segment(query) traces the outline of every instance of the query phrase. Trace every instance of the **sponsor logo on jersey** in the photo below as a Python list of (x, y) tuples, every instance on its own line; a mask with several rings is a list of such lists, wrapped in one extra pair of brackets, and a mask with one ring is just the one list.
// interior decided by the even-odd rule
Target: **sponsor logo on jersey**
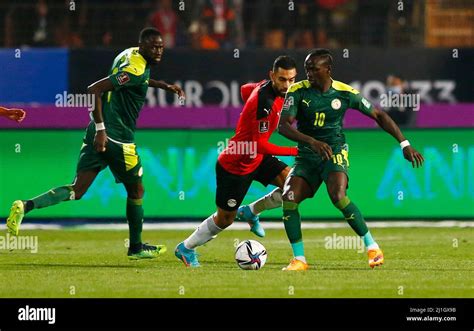
[(234, 199), (230, 199), (227, 201), (227, 205), (230, 207), (235, 207), (237, 205), (237, 201)]
[(269, 131), (269, 121), (260, 121), (259, 124), (259, 131), (260, 133), (264, 133)]
[(337, 110), (341, 108), (341, 102), (340, 100), (336, 98), (337, 99), (333, 99), (331, 103), (331, 107), (335, 110)]
[(307, 101), (304, 99), (301, 101), (306, 104), (307, 107), (309, 107), (309, 105), (312, 100)]
[(116, 76), (117, 82), (118, 80), (119, 85), (123, 85), (129, 81), (130, 81), (130, 78), (126, 72), (123, 72)]

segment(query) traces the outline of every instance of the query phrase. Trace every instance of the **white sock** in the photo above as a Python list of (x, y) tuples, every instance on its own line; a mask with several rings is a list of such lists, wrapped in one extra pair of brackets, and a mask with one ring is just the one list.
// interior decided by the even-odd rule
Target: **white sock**
[(259, 199), (249, 204), (249, 207), (252, 213), (255, 215), (259, 214), (265, 210), (273, 209), (282, 206), (282, 191), (280, 188), (276, 188), (276, 189)]
[(379, 247), (377, 243), (374, 243), (372, 244), (368, 246), (367, 245), (367, 250), (375, 249), (379, 249)]
[(305, 257), (306, 256), (295, 256), (294, 258), (301, 261), (305, 263), (307, 263)]
[(188, 249), (193, 249), (198, 246), (200, 246), (213, 239), (223, 230), (216, 225), (214, 221), (214, 217), (216, 214), (214, 213), (201, 223), (197, 228), (184, 242), (184, 246)]

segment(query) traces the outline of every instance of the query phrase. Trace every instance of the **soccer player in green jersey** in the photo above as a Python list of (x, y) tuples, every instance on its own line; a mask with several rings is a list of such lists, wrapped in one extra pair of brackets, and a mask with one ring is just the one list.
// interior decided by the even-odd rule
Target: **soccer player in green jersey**
[[(332, 79), (331, 74), (333, 60), (330, 52), (325, 49), (317, 49), (308, 54), (304, 63), (307, 79), (296, 83), (289, 87), (283, 108), (278, 131), (284, 136), (298, 143), (298, 155), (293, 168), (285, 183), (283, 195), (283, 219), (286, 232), (292, 247), (294, 257), (284, 270), (306, 270), (308, 266), (304, 254), (300, 215), (297, 206), (306, 199), (314, 196), (323, 181), (326, 183), (327, 191), (334, 206), (341, 211), (345, 219), (356, 233), (361, 236), (368, 251), (370, 268), (378, 266), (384, 263), (383, 253), (373, 238), (359, 209), (347, 196), (349, 157), (342, 126), (344, 114), (350, 108), (355, 109), (375, 120), (379, 126), (395, 138), (400, 144), (405, 158), (415, 167), (421, 166), (424, 160), (421, 154), (411, 147), (399, 128), (387, 114), (373, 107), (359, 92), (348, 85)], [(291, 126), (296, 119), (297, 129)]]
[(147, 28), (141, 31), (139, 38), (139, 46), (126, 49), (115, 58), (108, 76), (88, 86), (88, 92), (94, 95), (95, 103), (90, 124), (86, 130), (76, 170), (76, 176), (72, 184), (58, 187), (29, 200), (18, 200), (14, 202), (7, 220), (8, 231), (14, 235), (18, 235), (20, 225), (25, 214), (32, 210), (51, 206), (64, 201), (79, 200), (86, 192), (100, 171), (109, 166), (118, 184), (123, 183), (127, 191), (126, 214), (129, 227), (130, 243), (127, 256), (133, 260), (153, 258), (166, 251), (166, 247), (162, 245), (155, 246), (142, 243), (143, 208), (142, 203), (144, 192), (142, 181), (143, 168), (134, 143), (134, 134), (139, 113), (145, 101), (148, 87), (160, 88), (175, 93), (184, 99), (184, 93), (180, 87), (150, 78), (150, 66), (159, 63), (163, 54), (164, 46), (160, 32), (153, 28)]

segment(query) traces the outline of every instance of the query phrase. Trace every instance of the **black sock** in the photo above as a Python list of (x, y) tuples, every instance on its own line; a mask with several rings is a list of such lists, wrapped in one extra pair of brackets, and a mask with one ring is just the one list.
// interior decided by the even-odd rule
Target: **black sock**
[(24, 210), (25, 214), (32, 210), (33, 208), (34, 210), (34, 204), (32, 200), (27, 200), (22, 202), (24, 202), (24, 207), (25, 205)]
[(133, 254), (136, 253), (140, 252), (142, 250), (142, 246), (143, 246), (141, 242), (139, 243), (130, 243), (129, 251)]

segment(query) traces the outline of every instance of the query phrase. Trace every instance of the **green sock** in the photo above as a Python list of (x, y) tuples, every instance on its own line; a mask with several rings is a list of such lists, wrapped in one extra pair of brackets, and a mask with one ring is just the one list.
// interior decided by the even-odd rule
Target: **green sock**
[(133, 199), (127, 198), (127, 202), (126, 213), (127, 219), (129, 226), (129, 231), (130, 245), (142, 243), (141, 233), (142, 235), (143, 221), (144, 211), (142, 206), (143, 200), (141, 199)]
[[(300, 242), (292, 243), (291, 244), (291, 245), (293, 252), (294, 257), (304, 257), (304, 245), (303, 241), (298, 241)], [(305, 262), (307, 261), (302, 261)]]
[(32, 209), (37, 209), (46, 207), (54, 205), (59, 203), (63, 201), (74, 200), (74, 192), (72, 186), (63, 186), (51, 189), (47, 192), (40, 195), (30, 200), (33, 202)]
[(301, 220), (300, 215), (298, 211), (298, 204), (293, 202), (283, 201), (283, 218), (285, 230), (292, 247), (293, 252), (294, 256), (304, 256), (304, 248), (302, 236), (301, 225)]
[(335, 204), (336, 208), (338, 208), (343, 214), (346, 220), (354, 231), (360, 236), (364, 236), (368, 232), (368, 228), (364, 219), (358, 208), (355, 204), (351, 202), (349, 198), (346, 196)]

